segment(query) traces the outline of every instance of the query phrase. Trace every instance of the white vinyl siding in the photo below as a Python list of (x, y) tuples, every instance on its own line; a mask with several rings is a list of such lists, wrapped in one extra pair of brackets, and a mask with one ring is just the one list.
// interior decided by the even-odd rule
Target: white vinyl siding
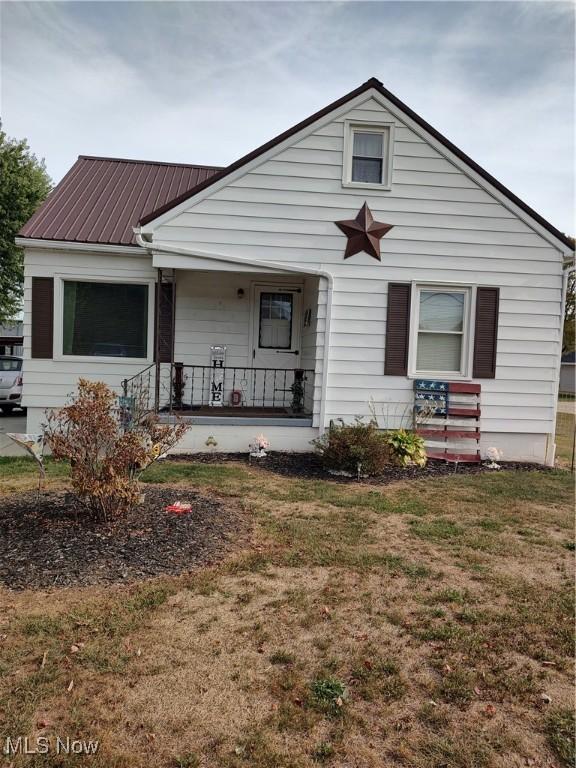
[[(183, 245), (203, 252), (330, 271), (334, 277), (329, 366), (327, 374), (326, 425), (330, 419), (368, 414), (371, 398), (385, 414), (380, 421), (397, 424), (411, 407), (413, 392), (410, 378), (383, 376), (387, 281), (500, 287), (500, 307), (496, 380), (482, 380), (483, 395), (482, 430), (503, 433), (553, 433), (555, 367), (560, 344), (561, 254), (548, 241), (423, 138), (373, 98), (341, 115), (209, 194), (157, 228), (155, 236), (159, 241)], [(394, 123), (391, 190), (363, 190), (341, 186), (346, 125), (379, 122)], [(344, 262), (345, 239), (333, 222), (354, 217), (366, 199), (376, 220), (395, 225), (381, 241), (381, 264), (362, 252)], [(532, 400), (510, 397), (515, 391), (522, 393), (530, 385)]]
[(136, 252), (135, 256), (111, 254), (28, 248), (25, 252), (24, 311), (24, 364), (23, 403), (31, 408), (61, 407), (75, 390), (78, 378), (83, 377), (93, 381), (103, 381), (120, 393), (122, 379), (136, 374), (147, 365), (141, 361), (117, 358), (66, 358), (58, 355), (58, 315), (55, 319), (55, 337), (54, 352), (56, 360), (31, 358), (30, 336), (31, 332), (31, 290), (32, 276), (80, 279), (93, 279), (97, 277), (105, 282), (140, 281), (150, 285), (156, 280), (156, 273), (150, 258)]

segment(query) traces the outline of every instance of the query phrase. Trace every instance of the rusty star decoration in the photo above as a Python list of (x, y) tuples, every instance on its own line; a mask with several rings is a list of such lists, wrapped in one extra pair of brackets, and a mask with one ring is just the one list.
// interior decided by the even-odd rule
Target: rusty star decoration
[(364, 251), (376, 259), (381, 261), (380, 250), (380, 239), (392, 229), (393, 225), (375, 221), (366, 201), (354, 220), (335, 221), (336, 226), (347, 236), (348, 240), (344, 256), (345, 259), (357, 253)]

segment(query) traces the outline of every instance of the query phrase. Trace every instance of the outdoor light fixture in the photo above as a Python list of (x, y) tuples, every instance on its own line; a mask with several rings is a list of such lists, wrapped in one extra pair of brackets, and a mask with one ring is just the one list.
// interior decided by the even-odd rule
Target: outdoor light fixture
[(245, 293), (243, 288), (239, 288), (237, 291), (237, 295), (238, 299), (243, 299), (245, 294)]

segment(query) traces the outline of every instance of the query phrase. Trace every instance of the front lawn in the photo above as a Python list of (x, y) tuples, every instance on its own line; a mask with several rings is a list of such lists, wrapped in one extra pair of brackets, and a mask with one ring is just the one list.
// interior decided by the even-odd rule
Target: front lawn
[[(0, 587), (0, 745), (6, 735), (45, 735), (100, 740), (96, 756), (21, 756), (7, 760), (18, 766), (121, 768), (303, 768), (321, 765), (366, 768), (504, 768), (528, 765), (573, 765), (573, 475), (562, 471), (511, 471), (421, 479), (381, 486), (290, 478), (245, 465), (166, 462), (151, 469), (147, 481), (180, 486), (183, 500), (188, 488), (238, 504), (253, 527), (223, 559), (179, 577), (162, 577), (141, 584), (18, 592)], [(30, 462), (4, 459), (0, 465), (0, 493), (21, 492), (35, 487), (35, 475)], [(47, 486), (56, 489), (66, 481), (60, 466), (49, 462)]]

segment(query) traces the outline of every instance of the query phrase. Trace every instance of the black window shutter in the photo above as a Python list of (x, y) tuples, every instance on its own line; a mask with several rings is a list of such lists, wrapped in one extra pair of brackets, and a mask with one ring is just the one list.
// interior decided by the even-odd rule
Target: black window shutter
[(487, 287), (478, 287), (476, 297), (475, 332), (474, 341), (473, 378), (495, 378), (496, 372), (496, 361), (499, 303), (499, 288)]
[(158, 344), (155, 337), (155, 360), (156, 358), (156, 348), (158, 348), (159, 356), (159, 362), (171, 362), (172, 360), (174, 338), (173, 317), (173, 310), (174, 292), (172, 283), (160, 283), (156, 285), (156, 303), (158, 315), (158, 322), (155, 326), (155, 333), (158, 332)]
[(53, 294), (53, 278), (47, 277), (32, 277), (32, 307), (31, 330), (31, 358), (53, 359), (53, 313), (54, 309)]
[(402, 283), (388, 283), (388, 294), (386, 330), (385, 353), (385, 364), (384, 371), (385, 375), (407, 376), (408, 364), (409, 332), (410, 320), (411, 285)]

